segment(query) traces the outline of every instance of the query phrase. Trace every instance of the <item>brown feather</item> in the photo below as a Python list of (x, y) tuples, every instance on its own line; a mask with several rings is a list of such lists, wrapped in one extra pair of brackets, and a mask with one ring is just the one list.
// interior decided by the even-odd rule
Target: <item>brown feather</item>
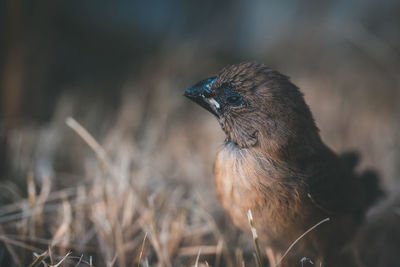
[[(272, 251), (272, 255), (282, 255), (292, 242), (316, 223), (327, 217), (331, 218), (330, 222), (320, 226), (302, 239), (285, 258), (281, 266), (294, 266), (299, 264), (300, 259), (306, 256), (316, 262), (322, 262), (322, 266), (357, 266), (351, 252), (347, 248), (364, 216), (366, 210), (375, 200), (380, 192), (378, 188), (367, 189), (363, 180), (353, 172), (353, 164), (348, 164), (331, 151), (322, 141), (311, 113), (299, 89), (285, 76), (261, 64), (253, 63), (243, 63), (222, 69), (211, 87), (210, 95), (221, 102), (218, 120), (227, 137), (226, 141), (218, 151), (214, 167), (214, 172), (218, 197), (235, 224), (244, 230), (249, 231), (246, 214), (249, 209), (252, 211), (261, 242)], [(246, 104), (234, 106), (224, 103), (226, 88), (240, 95)], [(376, 185), (372, 180), (371, 184)]]

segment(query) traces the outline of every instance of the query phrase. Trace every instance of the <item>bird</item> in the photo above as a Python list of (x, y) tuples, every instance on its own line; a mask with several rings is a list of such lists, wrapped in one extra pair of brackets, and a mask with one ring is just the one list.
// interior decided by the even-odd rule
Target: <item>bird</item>
[[(352, 247), (352, 241), (364, 219), (366, 211), (382, 194), (377, 174), (373, 171), (355, 172), (359, 159), (358, 153), (350, 152), (339, 155), (332, 151), (321, 139), (320, 132), (299, 88), (286, 76), (264, 64), (253, 62), (244, 62), (226, 67), (215, 75), (198, 82), (185, 91), (184, 95), (214, 115), (227, 138), (217, 151), (214, 167), (215, 188), (220, 202), (236, 226), (245, 231), (250, 229), (247, 216), (249, 209), (253, 215), (255, 227), (259, 239), (271, 266), (304, 266), (313, 263), (317, 266), (359, 266)], [(320, 225), (305, 235), (288, 251), (289, 247), (310, 228), (328, 217), (327, 222)], [(305, 257), (311, 260), (299, 262)]]

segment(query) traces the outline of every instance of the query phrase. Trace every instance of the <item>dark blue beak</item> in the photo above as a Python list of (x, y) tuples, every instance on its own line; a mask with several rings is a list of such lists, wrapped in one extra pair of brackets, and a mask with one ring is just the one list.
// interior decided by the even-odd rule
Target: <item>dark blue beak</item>
[(184, 95), (188, 98), (201, 106), (213, 114), (218, 117), (219, 115), (219, 108), (220, 108), (218, 103), (213, 97), (213, 95), (210, 90), (212, 85), (216, 78), (214, 76), (213, 78), (209, 78), (201, 81), (197, 83), (196, 84), (185, 91)]

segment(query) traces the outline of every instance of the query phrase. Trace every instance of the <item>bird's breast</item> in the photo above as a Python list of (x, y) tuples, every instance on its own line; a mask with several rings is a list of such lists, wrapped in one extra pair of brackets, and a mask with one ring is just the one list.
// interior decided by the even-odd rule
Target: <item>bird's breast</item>
[(261, 213), (265, 215), (267, 214), (273, 216), (264, 216), (263, 220), (273, 218), (275, 210), (273, 207), (276, 201), (274, 191), (274, 177), (275, 173), (273, 164), (255, 152), (246, 148), (242, 148), (231, 142), (228, 142), (218, 151), (215, 163), (214, 170), (217, 194), (222, 205), (227, 211), (235, 223), (240, 227), (248, 229), (247, 213), (249, 209), (256, 215)]
[(216, 186), (216, 190), (221, 203), (233, 220), (236, 225), (243, 228), (246, 226), (247, 210), (251, 208), (252, 204), (251, 193), (252, 190), (251, 185), (245, 165), (248, 160), (247, 158), (247, 151), (238, 147), (232, 143), (226, 143), (218, 151), (214, 167), (214, 171)]
[(282, 171), (279, 166), (264, 156), (248, 149), (243, 149), (232, 143), (227, 142), (218, 151), (214, 167), (214, 171), (217, 194), (222, 205), (228, 213), (236, 225), (245, 230), (249, 229), (247, 217), (247, 212), (250, 208), (254, 216), (259, 229), (266, 240), (274, 240), (277, 236), (285, 235), (285, 231), (287, 225), (293, 224), (292, 219), (299, 220), (299, 191), (294, 187), (290, 187), (283, 182), (285, 178)]

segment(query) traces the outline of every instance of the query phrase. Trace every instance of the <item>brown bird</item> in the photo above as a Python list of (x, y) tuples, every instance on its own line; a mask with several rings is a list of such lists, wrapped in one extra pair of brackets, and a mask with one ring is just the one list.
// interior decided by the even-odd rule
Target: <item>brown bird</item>
[(214, 114), (226, 135), (226, 140), (217, 153), (214, 169), (217, 193), (220, 201), (236, 225), (249, 232), (247, 216), (248, 209), (252, 211), (259, 237), (267, 253), (270, 264), (278, 263), (289, 246), (308, 229), (328, 216), (330, 221), (321, 225), (303, 237), (283, 259), (279, 266), (301, 266), (300, 260), (305, 257), (309, 258), (318, 266), (358, 266), (352, 252), (351, 242), (367, 208), (373, 203), (380, 193), (375, 174), (371, 171), (358, 176), (353, 170), (358, 161), (356, 154), (336, 155), (322, 141), (311, 113), (299, 89), (285, 76), (262, 64), (252, 63), (244, 63), (227, 67), (214, 77), (203, 80), (185, 91), (184, 95)]

